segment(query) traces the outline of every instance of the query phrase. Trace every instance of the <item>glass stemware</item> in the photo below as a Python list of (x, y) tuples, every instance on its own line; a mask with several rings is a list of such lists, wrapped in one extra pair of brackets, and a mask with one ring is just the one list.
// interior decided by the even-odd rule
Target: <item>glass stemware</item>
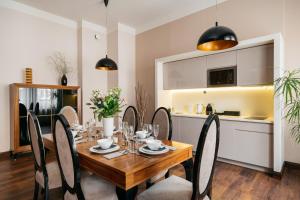
[(157, 138), (159, 134), (159, 125), (158, 124), (154, 124), (153, 127), (153, 134), (155, 139), (157, 139)]

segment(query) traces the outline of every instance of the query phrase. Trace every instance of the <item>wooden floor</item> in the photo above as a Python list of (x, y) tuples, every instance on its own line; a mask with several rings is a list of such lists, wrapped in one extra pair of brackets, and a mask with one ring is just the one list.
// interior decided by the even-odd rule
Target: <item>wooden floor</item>
[[(282, 179), (280, 180), (263, 173), (248, 169), (228, 164), (218, 162), (217, 165), (213, 182), (213, 199), (216, 200), (300, 200), (300, 170), (289, 168), (285, 171)], [(0, 159), (0, 200), (7, 200), (32, 199), (34, 186), (34, 172), (33, 161), (30, 156), (18, 158), (16, 161), (4, 159)], [(171, 173), (179, 176), (184, 176), (184, 172), (182, 167), (178, 166), (171, 170)], [(50, 192), (51, 199), (63, 199), (60, 190)], [(145, 187), (143, 184), (139, 189), (139, 191), (143, 191)]]

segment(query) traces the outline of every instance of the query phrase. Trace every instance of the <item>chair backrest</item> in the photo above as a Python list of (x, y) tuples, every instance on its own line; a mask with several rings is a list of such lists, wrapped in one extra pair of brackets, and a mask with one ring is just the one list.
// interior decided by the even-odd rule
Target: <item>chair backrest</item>
[(45, 164), (45, 151), (40, 128), (39, 122), (35, 114), (31, 111), (32, 112), (29, 112), (27, 116), (28, 130), (30, 139), (31, 147), (33, 152), (35, 163), (35, 169), (38, 170), (42, 170), (45, 176), (46, 175), (47, 175)]
[(158, 139), (163, 140), (161, 139), (166, 139), (171, 140), (172, 138), (172, 121), (170, 113), (165, 107), (159, 107), (155, 112), (152, 118), (152, 124), (158, 124), (159, 126), (159, 132)]
[(80, 168), (78, 156), (76, 148), (76, 144), (74, 142), (71, 130), (68, 122), (64, 115), (60, 114), (55, 117), (55, 127), (53, 135), (56, 150), (56, 154), (61, 174), (63, 190), (64, 190), (64, 194), (68, 196), (68, 197), (72, 196), (76, 199), (85, 199), (80, 185)]
[(79, 119), (76, 111), (73, 107), (69, 106), (66, 106), (62, 108), (59, 114), (65, 115), (64, 116), (68, 122), (71, 126), (75, 124), (79, 124)]
[(138, 128), (138, 116), (136, 108), (132, 106), (128, 106), (125, 111), (123, 117), (122, 121), (128, 123), (128, 125), (133, 126), (135, 131), (136, 132)]
[(220, 128), (220, 124), (218, 116), (213, 114), (208, 117), (203, 126), (198, 142), (195, 158), (193, 173), (193, 198), (191, 199), (196, 199), (205, 197), (206, 195), (210, 195), (211, 191), (212, 181), (215, 165), (216, 160), (218, 152), (219, 144)]

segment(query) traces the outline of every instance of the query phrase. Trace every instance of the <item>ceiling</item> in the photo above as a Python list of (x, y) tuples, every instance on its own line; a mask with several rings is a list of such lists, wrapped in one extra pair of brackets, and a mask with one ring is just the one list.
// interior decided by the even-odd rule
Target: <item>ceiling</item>
[[(138, 33), (142, 32), (166, 23), (206, 8), (215, 5), (215, 0), (110, 0), (108, 8), (109, 18), (109, 29), (116, 27), (116, 23), (119, 22), (135, 28)], [(79, 21), (83, 19), (90, 22), (105, 26), (105, 8), (103, 0), (14, 0), (16, 1), (54, 14), (74, 20)], [(219, 3), (227, 0), (218, 0)]]

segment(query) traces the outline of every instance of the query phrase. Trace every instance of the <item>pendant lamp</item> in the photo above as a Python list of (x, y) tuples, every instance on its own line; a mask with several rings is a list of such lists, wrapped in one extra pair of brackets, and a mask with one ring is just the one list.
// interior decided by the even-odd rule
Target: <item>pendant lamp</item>
[[(96, 67), (94, 67), (98, 70), (118, 70), (118, 66), (117, 66), (116, 62), (109, 58), (108, 57), (106, 52), (106, 57), (101, 59), (96, 63)], [(105, 5), (107, 11), (107, 7), (108, 6), (109, 0), (104, 0)], [(106, 28), (107, 26), (107, 12), (106, 10)]]
[[(218, 22), (216, 22), (215, 26), (210, 28), (204, 32), (201, 36), (198, 41), (197, 48), (198, 50), (207, 51), (213, 51), (222, 50), (234, 47), (238, 44), (238, 40), (236, 35), (233, 30), (227, 27), (218, 25)], [(216, 2), (216, 11), (217, 9), (217, 0)]]

